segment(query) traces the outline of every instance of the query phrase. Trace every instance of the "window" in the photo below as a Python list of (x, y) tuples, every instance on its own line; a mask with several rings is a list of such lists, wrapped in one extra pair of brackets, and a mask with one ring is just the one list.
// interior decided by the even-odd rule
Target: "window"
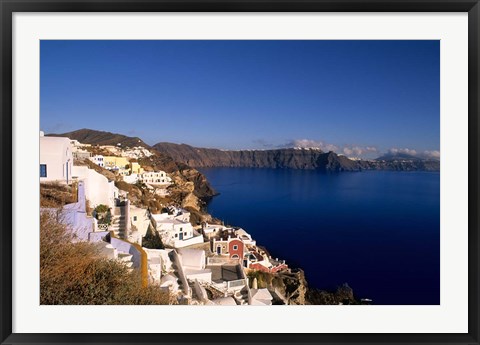
[(238, 245), (234, 245), (233, 248), (233, 250), (238, 250)]
[(45, 164), (40, 164), (40, 177), (47, 177), (47, 165)]
[(137, 221), (137, 216), (134, 216), (133, 219), (133, 221)]
[(175, 237), (178, 237), (178, 234), (175, 234)]

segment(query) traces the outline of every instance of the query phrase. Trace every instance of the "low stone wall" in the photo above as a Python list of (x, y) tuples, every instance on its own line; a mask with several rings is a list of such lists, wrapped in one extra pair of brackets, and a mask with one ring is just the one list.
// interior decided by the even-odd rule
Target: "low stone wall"
[(239, 290), (243, 288), (245, 286), (247, 286), (247, 283), (245, 279), (240, 279), (238, 280), (228, 281), (227, 284), (227, 289), (230, 290)]
[(227, 264), (231, 264), (233, 265), (238, 264), (238, 259), (232, 259), (228, 257), (225, 257), (216, 256), (212, 257), (207, 257), (207, 266), (220, 265)]
[(206, 303), (209, 301), (207, 292), (203, 286), (201, 286), (198, 280), (195, 280), (194, 283), (194, 290), (197, 296), (197, 297), (201, 302)]
[(199, 244), (203, 243), (203, 236), (196, 236), (198, 237), (193, 237), (189, 239), (185, 240), (175, 240), (174, 243), (174, 247), (177, 248), (183, 248), (192, 245)]
[(132, 255), (132, 260), (134, 268), (140, 269), (141, 274), (142, 284), (145, 288), (148, 284), (148, 260), (147, 255), (140, 245), (128, 242), (128, 241), (117, 238), (114, 236), (113, 232), (110, 232), (110, 244), (116, 249), (121, 252), (128, 253)]
[(89, 233), (94, 232), (97, 224), (95, 219), (87, 215), (86, 208), (85, 185), (83, 181), (79, 181), (77, 188), (77, 202), (65, 205), (57, 216), (60, 223), (65, 224), (74, 233), (76, 237), (75, 241), (88, 241), (89, 237)]
[(178, 253), (174, 250), (171, 251), (171, 256), (172, 262), (176, 265), (179, 278), (183, 286), (184, 291), (187, 296), (191, 297), (191, 290), (188, 284), (188, 282), (180, 259)]
[(100, 231), (96, 232), (92, 232), (88, 234), (88, 241), (91, 242), (98, 242), (103, 241), (108, 237), (109, 233), (108, 231)]

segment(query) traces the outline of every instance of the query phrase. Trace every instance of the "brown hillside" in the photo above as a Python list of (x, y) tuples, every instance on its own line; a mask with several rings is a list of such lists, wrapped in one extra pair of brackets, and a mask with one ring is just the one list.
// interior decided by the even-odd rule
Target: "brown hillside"
[(99, 145), (113, 145), (115, 146), (120, 143), (122, 147), (131, 147), (140, 146), (148, 148), (151, 147), (137, 137), (130, 137), (120, 134), (113, 133), (104, 131), (100, 131), (88, 129), (81, 129), (75, 131), (59, 134), (47, 134), (47, 136), (54, 136), (67, 137), (73, 140), (77, 140), (82, 143), (86, 144)]

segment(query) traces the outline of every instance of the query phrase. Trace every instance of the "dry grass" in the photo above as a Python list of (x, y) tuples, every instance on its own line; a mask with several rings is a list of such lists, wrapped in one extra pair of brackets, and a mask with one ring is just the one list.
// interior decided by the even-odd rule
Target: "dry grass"
[(69, 186), (63, 185), (59, 183), (54, 182), (52, 183), (40, 183), (40, 206), (43, 207), (54, 208), (58, 208), (70, 203), (73, 203), (77, 201), (76, 192), (76, 186)]
[(41, 213), (40, 223), (40, 304), (88, 305), (105, 304), (139, 305), (144, 304), (170, 304), (170, 295), (162, 291), (156, 286), (144, 286), (140, 272), (136, 271), (130, 272), (124, 264), (114, 260), (109, 260), (101, 257), (92, 244), (84, 242), (72, 243), (72, 235), (48, 213)]

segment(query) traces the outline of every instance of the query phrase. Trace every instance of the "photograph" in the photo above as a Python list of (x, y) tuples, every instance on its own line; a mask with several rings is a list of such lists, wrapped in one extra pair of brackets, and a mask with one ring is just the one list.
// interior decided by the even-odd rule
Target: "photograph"
[(250, 306), (265, 308), (322, 305), (355, 305), (366, 310), (370, 306), (440, 306), (440, 160), (440, 39), (351, 40), (287, 39), (269, 40), (177, 40), (56, 40), (39, 40), (40, 58), (39, 207), (40, 229), (30, 235), (40, 237), (39, 298), (40, 305), (129, 305)]
[(0, 77), (1, 126), (0, 213), (4, 230), (0, 232), (0, 344), (6, 344), (234, 344), (479, 344), (479, 220), (480, 145), (479, 76), (480, 0), (423, 2), (404, 0), (218, 1), (43, 1), (1, 0)]

